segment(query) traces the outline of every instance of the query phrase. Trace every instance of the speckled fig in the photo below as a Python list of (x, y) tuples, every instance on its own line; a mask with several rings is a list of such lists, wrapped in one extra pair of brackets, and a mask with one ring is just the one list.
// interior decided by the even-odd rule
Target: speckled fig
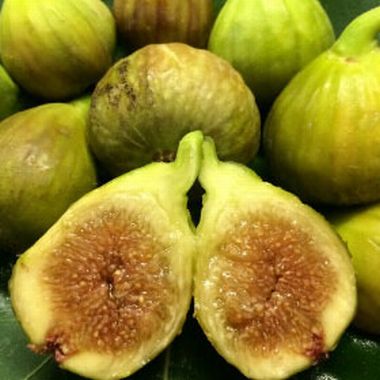
[(91, 379), (114, 380), (126, 377), (138, 370), (169, 345), (181, 329), (190, 305), (192, 290), (192, 272), (196, 246), (190, 215), (186, 207), (187, 199), (186, 194), (198, 175), (201, 158), (201, 149), (203, 138), (201, 132), (192, 132), (181, 141), (175, 163), (153, 163), (123, 175), (89, 193), (72, 205), (45, 235), (17, 260), (10, 282), (11, 301), (17, 317), (30, 340), (30, 347), (37, 352), (52, 353), (61, 367)]
[(369, 206), (338, 210), (328, 213), (327, 217), (333, 225), (347, 246), (351, 254), (357, 280), (358, 298), (358, 306), (354, 322), (356, 326), (369, 333), (380, 334), (380, 225), (380, 204), (376, 203)]
[(156, 160), (173, 160), (180, 139), (189, 131), (200, 130), (206, 135), (214, 137), (220, 158), (246, 162), (253, 158), (258, 149), (260, 137), (260, 118), (254, 97), (237, 71), (226, 61), (205, 50), (199, 49), (180, 43), (148, 45), (116, 63), (97, 85), (92, 97), (89, 131), (90, 145), (97, 158), (111, 174), (116, 175)]
[(18, 111), (21, 105), (20, 104), (19, 93), (19, 89), (17, 85), (12, 79), (3, 67), (0, 64), (0, 121), (10, 115)]
[(4, 0), (0, 17), (0, 53), (4, 65), (13, 78), (30, 93), (49, 100), (60, 100), (72, 97), (80, 94), (90, 85), (98, 80), (112, 63), (112, 56), (116, 39), (116, 26), (111, 12), (101, 0)]
[(87, 146), (86, 137), (86, 121), (88, 112), (82, 103), (75, 106), (69, 104), (51, 103), (14, 114), (0, 123), (0, 247), (7, 252), (15, 253), (27, 247), (43, 234), (61, 215), (72, 202), (96, 186), (96, 177), (94, 165)]
[(114, 0), (113, 7), (117, 25), (127, 44), (132, 47), (139, 48), (152, 43), (177, 42), (181, 42), (201, 48), (206, 46), (213, 20), (213, 0)]
[(325, 11), (317, 0), (227, 0), (217, 18), (212, 30), (208, 48), (213, 52), (228, 60), (240, 72), (256, 96), (258, 103), (264, 107), (269, 106), (292, 77), (303, 67), (323, 51), (331, 46), (335, 38), (331, 23)]
[(198, 250), (195, 278), (195, 314), (207, 337), (222, 356), (250, 379), (284, 379), (314, 364), (334, 349), (339, 339), (353, 318), (356, 305), (356, 291), (354, 270), (347, 249), (333, 229), (322, 216), (290, 193), (263, 181), (252, 171), (245, 166), (235, 163), (218, 161), (212, 141), (204, 142), (202, 163), (199, 179), (205, 193), (200, 222), (197, 228)]
[(318, 57), (292, 80), (276, 101), (270, 113), (264, 128), (264, 146), (271, 171), (277, 182), (289, 190), (296, 193), (304, 200), (310, 202), (343, 205), (368, 203), (380, 199), (380, 51), (377, 40), (377, 35), (380, 30), (380, 6), (361, 15), (348, 25), (332, 48)]

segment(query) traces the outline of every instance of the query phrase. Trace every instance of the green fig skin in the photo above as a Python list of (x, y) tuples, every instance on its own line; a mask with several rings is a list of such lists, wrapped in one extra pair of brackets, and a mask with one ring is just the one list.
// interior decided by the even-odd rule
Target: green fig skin
[(6, 252), (15, 253), (27, 247), (43, 234), (61, 215), (71, 203), (96, 186), (96, 177), (95, 168), (87, 146), (86, 135), (86, 118), (83, 113), (73, 106), (67, 104), (51, 103), (14, 114), (0, 123), (0, 245)]
[(346, 244), (352, 256), (352, 261), (354, 266), (357, 283), (358, 297), (358, 305), (354, 321), (355, 325), (364, 331), (374, 334), (380, 334), (380, 280), (379, 276), (380, 270), (380, 204), (374, 204), (369, 206), (338, 211), (328, 214), (327, 217), (333, 225), (342, 239)]
[(317, 58), (293, 79), (277, 99), (266, 121), (264, 129), (264, 150), (268, 160), (270, 169), (275, 179), (280, 185), (297, 194), (307, 202), (337, 205), (357, 205), (375, 201), (380, 197), (380, 53), (375, 36), (380, 29), (380, 6), (360, 16), (349, 25), (332, 48)]
[(230, 162), (222, 162), (217, 159), (212, 141), (206, 140), (203, 146), (203, 159), (199, 177), (200, 184), (205, 190), (200, 222), (197, 227), (198, 253), (194, 281), (194, 295), (195, 315), (207, 337), (221, 355), (250, 379), (284, 379), (311, 366), (335, 348), (339, 339), (352, 320), (356, 306), (356, 290), (354, 270), (346, 247), (328, 222), (323, 217), (292, 194), (261, 180), (256, 174), (245, 166)]
[(335, 38), (331, 22), (318, 0), (228, 0), (223, 7), (217, 18), (212, 30), (208, 47), (211, 51), (229, 61), (242, 75), (244, 79), (255, 95), (259, 105), (267, 108), (295, 74), (317, 56), (333, 44)]
[(30, 93), (51, 101), (62, 100), (76, 96), (83, 92), (88, 86), (96, 82), (112, 64), (112, 56), (116, 41), (116, 26), (111, 12), (101, 0), (5, 0), (3, 4), (0, 18), (0, 47), (1, 57), (4, 65), (13, 78)]
[(194, 130), (201, 130), (204, 134), (214, 138), (220, 157), (241, 162), (248, 162), (258, 151), (260, 136), (260, 116), (254, 97), (238, 73), (227, 62), (205, 50), (197, 49), (181, 43), (148, 45), (116, 63), (107, 73), (97, 85), (92, 97), (90, 113), (89, 133), (90, 145), (97, 158), (112, 175), (117, 175), (153, 161), (170, 160), (174, 157), (180, 139), (187, 133)]
[(3, 67), (0, 64), (0, 121), (4, 119), (14, 113), (18, 111), (20, 107), (19, 100), (19, 89), (16, 83), (12, 79)]
[(213, 20), (213, 0), (207, 0), (134, 0), (130, 1), (120, 0), (114, 0), (113, 9), (117, 25), (127, 44), (135, 48), (139, 48), (152, 43), (182, 42), (197, 47), (202, 48), (206, 47)]
[(196, 252), (194, 230), (188, 210), (186, 194), (198, 176), (201, 159), (202, 136), (201, 132), (194, 132), (182, 138), (175, 163), (153, 163), (123, 175), (87, 194), (71, 206), (37, 243), (20, 256), (14, 267), (10, 283), (10, 294), (14, 311), (30, 341), (29, 347), (38, 352), (52, 353), (61, 367), (82, 376), (98, 380), (114, 380), (127, 377), (142, 367), (165, 349), (181, 330), (191, 303), (193, 263)]

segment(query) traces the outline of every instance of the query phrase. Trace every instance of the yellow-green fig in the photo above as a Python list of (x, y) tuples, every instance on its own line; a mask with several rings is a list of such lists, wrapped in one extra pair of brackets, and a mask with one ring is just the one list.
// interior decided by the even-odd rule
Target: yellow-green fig
[(1, 120), (14, 113), (20, 108), (19, 97), (19, 89), (16, 83), (12, 79), (3, 67), (0, 64), (0, 120)]
[(377, 40), (377, 35), (380, 30), (380, 6), (361, 15), (349, 24), (332, 48), (318, 57), (293, 79), (277, 99), (266, 122), (264, 130), (264, 146), (272, 174), (278, 183), (297, 194), (303, 199), (310, 202), (334, 204), (362, 204), (380, 199), (380, 51)]
[(181, 42), (198, 47), (205, 47), (208, 39), (213, 20), (213, 0), (114, 0), (113, 7), (115, 17), (118, 28), (129, 46), (140, 48), (151, 43), (177, 42)]
[(110, 173), (116, 175), (156, 160), (173, 160), (180, 139), (189, 131), (198, 130), (214, 138), (219, 153), (222, 158), (245, 162), (249, 161), (255, 154), (258, 149), (260, 132), (260, 118), (254, 97), (237, 71), (226, 61), (205, 50), (199, 49), (180, 43), (148, 45), (116, 63), (107, 73), (97, 85), (92, 97), (90, 116), (89, 135), (91, 148), (99, 160)]
[(227, 0), (216, 20), (212, 30), (209, 42), (209, 49), (213, 52), (228, 60), (242, 75), (254, 93), (260, 105), (268, 106), (296, 73), (318, 55), (332, 45), (334, 38), (334, 33), (330, 20), (319, 2), (314, 0)]
[(21, 255), (14, 268), (10, 284), (11, 301), (16, 314), (31, 343), (29, 347), (38, 352), (51, 353), (61, 367), (91, 379), (114, 380), (126, 377), (142, 367), (165, 349), (181, 330), (191, 303), (193, 263), (196, 253), (194, 230), (188, 210), (186, 194), (198, 176), (201, 159), (202, 133), (193, 131), (181, 141), (175, 163), (153, 163), (123, 175), (84, 196), (73, 205), (67, 211), (37, 243)]
[(86, 120), (87, 114), (80, 107), (67, 104), (53, 103), (33, 108), (15, 114), (0, 122), (0, 245), (5, 251), (14, 252), (24, 249), (38, 238), (56, 221), (72, 202), (96, 186), (96, 177), (94, 165), (87, 146), (86, 137)]
[(1, 57), (4, 65), (13, 78), (23, 87), (31, 93), (49, 100), (60, 100), (78, 95), (90, 85), (98, 80), (112, 63), (112, 56), (115, 44), (115, 23), (111, 12), (101, 0), (4, 0), (0, 16), (0, 47)]

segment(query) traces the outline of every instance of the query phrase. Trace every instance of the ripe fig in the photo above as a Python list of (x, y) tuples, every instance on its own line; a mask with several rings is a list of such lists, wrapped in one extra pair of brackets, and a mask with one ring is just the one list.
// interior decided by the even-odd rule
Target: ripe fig
[(175, 163), (154, 163), (121, 176), (86, 195), (74, 204), (40, 240), (20, 257), (14, 268), (10, 283), (11, 300), (16, 314), (31, 342), (30, 348), (38, 352), (52, 352), (61, 367), (91, 379), (111, 380), (123, 378), (138, 370), (165, 348), (180, 331), (190, 305), (192, 284), (192, 265), (195, 249), (193, 229), (186, 206), (186, 194), (198, 175), (201, 158), (201, 147), (203, 139), (201, 132), (192, 132), (181, 141)]
[(339, 234), (347, 245), (351, 254), (357, 280), (358, 298), (358, 306), (354, 322), (359, 328), (371, 333), (380, 334), (380, 247), (380, 204), (375, 204), (369, 206), (345, 210), (336, 211), (327, 215)]
[(86, 144), (86, 117), (88, 113), (84, 114), (79, 108), (68, 104), (52, 103), (33, 108), (15, 114), (0, 122), (0, 247), (12, 252), (24, 249), (31, 244), (49, 228), (60, 216), (72, 202), (96, 186), (96, 176), (94, 166)]
[(5, 118), (14, 113), (17, 112), (20, 106), (19, 103), (19, 91), (18, 87), (15, 82), (11, 79), (9, 75), (4, 68), (0, 64), (0, 121)]
[(213, 20), (213, 0), (114, 0), (113, 7), (115, 17), (118, 28), (126, 41), (129, 45), (135, 48), (139, 48), (152, 43), (181, 42), (201, 48), (206, 46)]
[(194, 48), (182, 43), (148, 45), (116, 63), (97, 85), (92, 97), (89, 135), (91, 148), (99, 160), (111, 174), (116, 175), (153, 161), (170, 160), (174, 157), (180, 139), (191, 130), (199, 130), (215, 139), (218, 152), (222, 158), (245, 162), (249, 161), (255, 154), (259, 146), (260, 124), (260, 116), (253, 96), (237, 71), (232, 68), (227, 62), (207, 51)]
[(73, 1), (63, 0), (4, 0), (0, 17), (0, 52), (5, 67), (15, 80), (30, 93), (51, 100), (60, 100), (78, 95), (91, 84), (98, 80), (112, 63), (112, 56), (116, 39), (115, 33), (116, 29), (114, 20), (111, 12), (101, 0), (77, 0)]
[(255, 95), (259, 105), (268, 106), (297, 72), (323, 51), (331, 46), (335, 38), (331, 23), (323, 8), (317, 0), (227, 0), (217, 18), (212, 30), (209, 42), (209, 49), (213, 52), (229, 61), (241, 74)]
[(197, 258), (195, 280), (195, 314), (206, 335), (219, 353), (246, 376), (252, 379), (284, 379), (312, 365), (335, 347), (339, 338), (353, 318), (356, 302), (356, 292), (354, 271), (346, 248), (328, 222), (315, 211), (302, 203), (294, 195), (263, 181), (248, 168), (235, 163), (218, 162), (212, 142), (207, 140), (204, 144), (204, 154), (199, 180), (206, 193), (197, 234), (199, 250)]
[(342, 205), (359, 204), (374, 201), (380, 198), (380, 51), (377, 41), (377, 34), (380, 30), (380, 6), (359, 16), (347, 27), (332, 48), (320, 56), (310, 64), (292, 80), (276, 101), (269, 115), (264, 130), (264, 146), (272, 174), (281, 185), (300, 196), (304, 200), (310, 202)]

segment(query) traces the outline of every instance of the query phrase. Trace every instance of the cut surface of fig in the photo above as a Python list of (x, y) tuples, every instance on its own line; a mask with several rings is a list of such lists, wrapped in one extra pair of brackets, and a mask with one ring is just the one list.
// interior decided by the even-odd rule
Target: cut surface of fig
[(35, 352), (52, 353), (60, 366), (83, 376), (95, 379), (119, 379), (131, 374), (143, 366), (165, 348), (180, 331), (190, 305), (191, 296), (192, 264), (195, 246), (192, 228), (186, 206), (186, 194), (198, 173), (202, 135), (199, 131), (185, 137), (181, 142), (176, 161), (172, 163), (156, 163), (124, 175), (88, 194), (73, 205), (51, 229), (32, 247), (22, 255), (16, 263), (10, 283), (11, 299), (16, 315), (30, 340), (30, 348)]
[(205, 142), (204, 157), (200, 177), (200, 181), (206, 192), (200, 223), (197, 229), (200, 251), (197, 259), (195, 281), (195, 310), (197, 318), (208, 338), (222, 356), (250, 379), (284, 379), (306, 368), (326, 356), (335, 346), (340, 336), (353, 318), (356, 302), (355, 278), (351, 262), (345, 247), (325, 220), (313, 210), (300, 202), (296, 197), (263, 181), (248, 169), (236, 164), (218, 162), (210, 142)]

